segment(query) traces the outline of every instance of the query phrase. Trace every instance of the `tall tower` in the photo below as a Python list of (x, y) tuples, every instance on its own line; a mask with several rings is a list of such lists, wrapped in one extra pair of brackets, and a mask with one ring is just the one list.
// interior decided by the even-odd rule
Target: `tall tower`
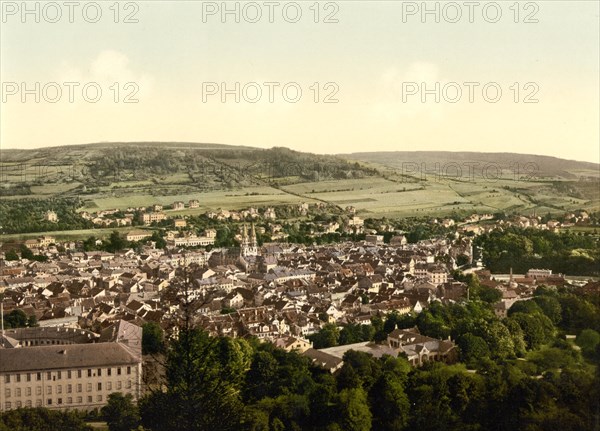
[(249, 241), (249, 251), (248, 255), (257, 256), (258, 254), (258, 246), (255, 228), (254, 223), (251, 224), (251, 229)]
[(253, 223), (251, 226), (250, 236), (248, 233), (247, 225), (244, 224), (242, 233), (241, 248), (241, 256), (258, 256), (258, 248), (255, 229)]

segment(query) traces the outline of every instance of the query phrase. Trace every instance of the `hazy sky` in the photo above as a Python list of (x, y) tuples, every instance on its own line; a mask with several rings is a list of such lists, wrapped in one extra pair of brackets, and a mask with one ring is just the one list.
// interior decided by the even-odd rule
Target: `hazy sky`
[[(1, 148), (22, 148), (107, 141), (172, 141), (213, 142), (263, 147), (282, 146), (319, 153), (408, 150), (500, 151), (551, 155), (571, 159), (600, 162), (599, 1), (584, 1), (502, 2), (426, 2), (431, 13), (423, 15), (423, 2), (388, 1), (288, 2), (119, 2), (76, 2), (72, 8), (64, 3), (27, 2), (30, 13), (24, 15), (22, 2), (2, 2), (1, 67), (2, 94), (0, 141)], [(124, 103), (128, 96), (137, 103)]]

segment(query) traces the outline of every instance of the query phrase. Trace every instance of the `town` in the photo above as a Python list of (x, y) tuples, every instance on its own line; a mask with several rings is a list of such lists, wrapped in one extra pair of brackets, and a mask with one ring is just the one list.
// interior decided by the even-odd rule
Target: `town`
[[(97, 224), (111, 226), (129, 225), (136, 219), (141, 227), (127, 232), (121, 240), (123, 246), (111, 252), (100, 249), (85, 250), (84, 241), (58, 241), (47, 234), (21, 243), (21, 256), (4, 246), (1, 257), (0, 288), (4, 316), (23, 315), (29, 327), (3, 329), (0, 353), (0, 410), (37, 406), (91, 410), (104, 406), (114, 388), (131, 394), (136, 401), (144, 392), (141, 345), (142, 327), (152, 323), (169, 335), (176, 331), (182, 300), (194, 302), (193, 323), (213, 337), (255, 338), (306, 356), (316, 365), (334, 373), (341, 368), (347, 350), (368, 352), (375, 357), (405, 355), (414, 367), (429, 361), (456, 362), (458, 355), (455, 342), (420, 335), (417, 329), (398, 329), (378, 344), (368, 339), (335, 347), (320, 348), (312, 341), (329, 324), (339, 328), (373, 326), (373, 319), (384, 319), (389, 316), (417, 315), (433, 305), (465, 302), (474, 294), (472, 284), (465, 276), (476, 277), (478, 288), (492, 292), (494, 313), (502, 319), (516, 302), (532, 299), (537, 286), (580, 288), (596, 294), (600, 288), (597, 278), (557, 274), (549, 269), (530, 268), (523, 274), (490, 273), (481, 263), (481, 251), (474, 247), (474, 238), (483, 233), (512, 227), (552, 231), (588, 224), (590, 217), (585, 211), (567, 214), (560, 220), (533, 216), (496, 219), (493, 214), (472, 215), (463, 220), (433, 219), (429, 222), (447, 230), (446, 234), (409, 243), (406, 233), (382, 222), (377, 229), (365, 228), (365, 222), (348, 206), (341, 221), (310, 221), (309, 238), (334, 232), (361, 235), (361, 240), (302, 244), (290, 243), (275, 208), (250, 208), (246, 210), (209, 212), (204, 216), (219, 223), (235, 222), (235, 247), (214, 247), (218, 229), (208, 227), (200, 236), (186, 217), (169, 217), (161, 205), (84, 214)], [(293, 210), (306, 216), (325, 205), (300, 204)], [(34, 348), (41, 351), (34, 356), (48, 360), (25, 361), (22, 356)], [(62, 379), (83, 373), (81, 384), (61, 383)], [(30, 383), (33, 375), (41, 383), (34, 392)], [(101, 356), (90, 353), (99, 348), (112, 353)], [(74, 364), (65, 364), (56, 354), (65, 355)], [(271, 241), (259, 244), (257, 232)], [(171, 209), (182, 209), (184, 202), (175, 202)], [(92, 246), (101, 246), (104, 239), (96, 239)]]

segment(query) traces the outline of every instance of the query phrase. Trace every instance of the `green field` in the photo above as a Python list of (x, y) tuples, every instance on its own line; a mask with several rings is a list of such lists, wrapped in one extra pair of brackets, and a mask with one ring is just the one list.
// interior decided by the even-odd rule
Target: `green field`
[(55, 237), (58, 240), (73, 240), (71, 241), (86, 239), (92, 236), (99, 238), (108, 237), (113, 231), (117, 231), (123, 234), (135, 229), (140, 229), (140, 226), (133, 227), (128, 227), (111, 228), (93, 229), (89, 229), (65, 231), (55, 231), (19, 234), (6, 234), (0, 236), (0, 242), (8, 243), (9, 242), (36, 238), (43, 235), (47, 235)]
[[(296, 152), (283, 148), (261, 149), (210, 144), (166, 143), (104, 143), (28, 150), (3, 150), (0, 162), (0, 173), (2, 200), (20, 199), (77, 198), (84, 204), (78, 209), (93, 212), (111, 208), (146, 207), (153, 204), (171, 205), (175, 201), (199, 200), (200, 208), (167, 213), (174, 215), (196, 214), (219, 209), (237, 210), (253, 206), (273, 206), (309, 202), (327, 202), (341, 207), (354, 206), (365, 217), (445, 216), (455, 213), (491, 213), (501, 211), (529, 214), (562, 213), (579, 209), (600, 211), (599, 165), (541, 156), (500, 153), (406, 152), (354, 154), (336, 157)], [(479, 167), (491, 164), (499, 170), (475, 172), (471, 179), (464, 169), (460, 178), (452, 177), (452, 167), (475, 162)], [(536, 166), (535, 174), (526, 179), (528, 163)], [(512, 170), (516, 163), (520, 167), (518, 171)]]
[(314, 202), (314, 199), (306, 199), (280, 190), (272, 187), (259, 186), (257, 187), (250, 187), (227, 191), (200, 192), (157, 196), (146, 194), (117, 197), (103, 197), (93, 198), (86, 202), (82, 210), (95, 211), (114, 208), (123, 209), (130, 207), (148, 206), (154, 204), (169, 205), (176, 201), (182, 201), (187, 204), (189, 200), (196, 199), (200, 201), (200, 207), (195, 209), (187, 209), (183, 211), (168, 211), (173, 214), (196, 214), (220, 208), (233, 210), (246, 208), (252, 206), (261, 206), (298, 203), (303, 201)]
[(293, 193), (299, 193), (341, 206), (353, 205), (361, 215), (370, 216), (448, 215), (454, 212), (480, 212), (515, 211), (529, 213), (534, 211), (540, 214), (561, 212), (593, 206), (595, 202), (570, 196), (553, 195), (546, 182), (501, 180), (495, 181), (462, 181), (443, 179), (415, 182), (401, 182), (380, 178), (330, 181), (297, 184), (283, 187)]

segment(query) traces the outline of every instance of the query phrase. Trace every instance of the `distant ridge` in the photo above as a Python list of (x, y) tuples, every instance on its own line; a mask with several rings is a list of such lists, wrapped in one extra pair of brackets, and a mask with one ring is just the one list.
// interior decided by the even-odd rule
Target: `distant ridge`
[(507, 169), (516, 164), (523, 166), (528, 163), (535, 163), (539, 169), (539, 173), (546, 175), (557, 175), (567, 178), (574, 178), (573, 170), (591, 170), (600, 172), (600, 164), (589, 162), (571, 160), (550, 156), (504, 152), (464, 152), (442, 151), (384, 151), (382, 152), (361, 152), (345, 154), (338, 154), (338, 156), (348, 159), (381, 164), (387, 166), (397, 168), (403, 163), (413, 163), (431, 165), (438, 163), (442, 164), (451, 162), (460, 163), (468, 162), (497, 164)]

